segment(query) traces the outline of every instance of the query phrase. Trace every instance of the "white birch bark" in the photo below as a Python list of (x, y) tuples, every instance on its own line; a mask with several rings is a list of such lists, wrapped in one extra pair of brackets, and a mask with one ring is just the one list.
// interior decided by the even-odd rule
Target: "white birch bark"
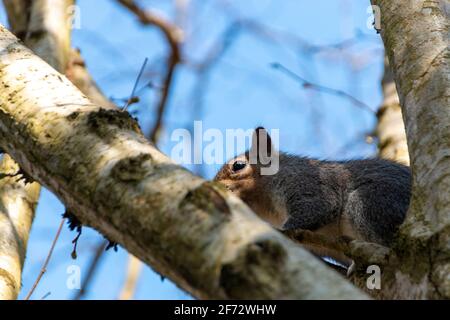
[[(34, 211), (39, 197), (40, 187), (38, 183), (26, 184), (17, 177), (8, 177), (4, 175), (12, 175), (19, 171), (19, 166), (6, 154), (0, 163), (0, 214), (0, 299), (16, 299), (20, 291), (21, 285), (21, 274), (25, 258), (29, 234), (34, 215)], [(38, 53), (45, 60), (58, 70), (64, 72), (66, 67), (70, 45), (70, 26), (68, 16), (70, 12), (68, 8), (74, 1), (37, 0), (32, 2), (25, 0), (5, 0), (4, 3), (13, 32), (22, 37), (27, 45)]]

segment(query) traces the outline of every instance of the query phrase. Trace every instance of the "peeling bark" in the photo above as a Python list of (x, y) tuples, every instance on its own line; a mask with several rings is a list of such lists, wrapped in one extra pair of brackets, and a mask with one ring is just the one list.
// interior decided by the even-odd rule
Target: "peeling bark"
[(394, 75), (404, 118), (413, 178), (413, 192), (410, 206), (405, 223), (401, 227), (399, 237), (393, 249), (395, 254), (391, 255), (389, 264), (384, 268), (384, 284), (383, 297), (394, 298), (450, 298), (450, 199), (450, 168), (450, 45), (449, 28), (450, 22), (448, 1), (372, 0), (372, 4), (380, 6), (381, 12), (381, 33)]
[(140, 259), (193, 295), (199, 298), (265, 298), (318, 299), (322, 298), (353, 299), (367, 298), (361, 292), (310, 254), (259, 219), (241, 201), (218, 185), (195, 176), (185, 169), (176, 165), (145, 139), (134, 119), (114, 107), (97, 105), (91, 102), (65, 78), (20, 44), (4, 27), (0, 31), (0, 138), (0, 144), (31, 176), (54, 192), (80, 221), (95, 228), (110, 239), (119, 243)]

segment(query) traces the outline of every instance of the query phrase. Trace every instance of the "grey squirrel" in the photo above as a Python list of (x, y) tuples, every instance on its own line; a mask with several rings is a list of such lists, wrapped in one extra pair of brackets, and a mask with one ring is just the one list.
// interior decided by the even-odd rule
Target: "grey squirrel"
[[(324, 161), (292, 155), (275, 150), (269, 135), (264, 128), (260, 127), (254, 130), (251, 149), (227, 162), (219, 171), (213, 180), (220, 182), (239, 197), (258, 215), (279, 230), (304, 229), (331, 236), (344, 236), (389, 246), (393, 239), (398, 228), (403, 221), (409, 205), (411, 190), (411, 175), (409, 167), (390, 161), (376, 158), (372, 159), (341, 161)], [(326, 248), (305, 245), (316, 255), (330, 257), (348, 266), (352, 262), (342, 253)], [(268, 164), (259, 160), (263, 153), (273, 159), (278, 158), (279, 171), (272, 175), (262, 175), (260, 170)], [(250, 161), (251, 156), (256, 154), (257, 161)]]

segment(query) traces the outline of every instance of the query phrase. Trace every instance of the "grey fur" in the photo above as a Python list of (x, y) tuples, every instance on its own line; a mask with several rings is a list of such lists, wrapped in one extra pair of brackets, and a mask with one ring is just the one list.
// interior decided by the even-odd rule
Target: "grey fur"
[(403, 221), (409, 205), (411, 189), (411, 176), (409, 167), (393, 162), (381, 159), (371, 159), (336, 162), (330, 161), (322, 161), (280, 153), (280, 170), (275, 176), (261, 176), (261, 181), (265, 186), (264, 190), (272, 190), (271, 198), (284, 198), (287, 211), (289, 217), (282, 229), (299, 229), (316, 230), (338, 219), (343, 215), (348, 215), (353, 228), (367, 241), (388, 245), (390, 244), (399, 226)]

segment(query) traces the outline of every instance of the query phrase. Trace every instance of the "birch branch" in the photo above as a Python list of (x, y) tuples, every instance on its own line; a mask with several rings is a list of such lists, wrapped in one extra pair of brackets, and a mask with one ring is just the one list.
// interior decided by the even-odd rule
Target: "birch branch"
[(448, 111), (450, 103), (450, 14), (448, 1), (372, 0), (372, 4), (378, 6), (381, 20), (381, 34), (394, 76), (405, 123), (413, 180), (411, 204), (405, 222), (400, 229), (400, 234), (394, 249), (398, 263), (391, 271), (392, 277), (386, 280), (391, 289), (390, 298), (450, 298), (450, 202), (447, 197), (450, 192), (450, 138), (450, 115)]
[(128, 255), (127, 270), (124, 284), (120, 293), (119, 298), (121, 300), (129, 300), (134, 298), (135, 292), (138, 280), (142, 270), (143, 265), (141, 261), (133, 255)]
[(34, 216), (34, 212), (39, 195), (39, 186), (37, 183), (27, 184), (22, 180), (20, 176), (14, 176), (19, 170), (19, 166), (7, 155), (5, 155), (0, 163), (0, 300), (13, 300), (17, 298), (21, 288), (21, 274), (25, 258), (30, 229)]
[(123, 6), (136, 15), (142, 24), (147, 25), (153, 25), (159, 28), (163, 33), (170, 48), (170, 52), (167, 57), (167, 69), (164, 77), (160, 100), (158, 101), (155, 124), (149, 134), (149, 138), (153, 143), (157, 142), (163, 123), (163, 117), (168, 103), (170, 90), (172, 89), (176, 68), (182, 59), (181, 54), (182, 30), (177, 25), (173, 24), (161, 17), (147, 10), (141, 8), (132, 0), (118, 0)]
[[(0, 164), (0, 172), (3, 176), (0, 180), (0, 201), (1, 205), (0, 220), (0, 299), (16, 299), (20, 291), (21, 285), (21, 275), (25, 258), (30, 229), (34, 216), (34, 212), (40, 193), (40, 187), (38, 183), (26, 184), (18, 178), (6, 178), (5, 174), (9, 175), (19, 172), (19, 166), (6, 154)], [(25, 41), (25, 43), (37, 52), (47, 61), (60, 71), (64, 73), (66, 56), (70, 42), (70, 25), (67, 24), (69, 11), (62, 4), (69, 6), (73, 1), (61, 1), (52, 7), (54, 1), (37, 0), (32, 3), (26, 0), (3, 0), (4, 4), (12, 30)], [(39, 41), (35, 36), (39, 33)], [(47, 23), (51, 19), (52, 23)]]

